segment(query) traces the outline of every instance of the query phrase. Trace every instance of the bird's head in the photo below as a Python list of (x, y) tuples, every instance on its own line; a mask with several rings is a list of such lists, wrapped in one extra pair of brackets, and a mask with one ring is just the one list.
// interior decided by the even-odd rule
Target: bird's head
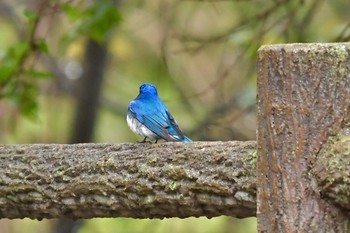
[(141, 85), (139, 90), (140, 92), (140, 94), (145, 94), (158, 95), (156, 87), (152, 84), (148, 83), (145, 83)]

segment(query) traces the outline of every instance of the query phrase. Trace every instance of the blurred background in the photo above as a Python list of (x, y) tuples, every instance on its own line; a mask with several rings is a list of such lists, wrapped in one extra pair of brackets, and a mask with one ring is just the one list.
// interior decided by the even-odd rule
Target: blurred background
[[(0, 144), (26, 143), (135, 142), (142, 139), (128, 129), (125, 119), (129, 102), (137, 96), (140, 84), (150, 82), (157, 86), (159, 94), (187, 136), (194, 140), (255, 140), (256, 122), (255, 118), (256, 84), (257, 80), (256, 57), (258, 48), (263, 44), (309, 42), (341, 42), (350, 40), (350, 1), (346, 0), (145, 0), (124, 1), (120, 0), (0, 0)], [(245, 233), (256, 232), (256, 218), (249, 218), (241, 220), (227, 217), (219, 217), (211, 219), (199, 218), (154, 220), (137, 220), (125, 218), (87, 220), (83, 221), (57, 220), (0, 220), (0, 233), (41, 232), (69, 233), (161, 232), (205, 232)]]

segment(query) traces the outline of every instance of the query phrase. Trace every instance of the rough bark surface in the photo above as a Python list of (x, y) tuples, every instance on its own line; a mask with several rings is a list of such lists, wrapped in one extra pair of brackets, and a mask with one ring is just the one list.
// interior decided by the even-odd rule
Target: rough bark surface
[[(322, 148), (331, 137), (337, 134), (349, 126), (350, 106), (350, 44), (305, 44), (275, 45), (262, 47), (259, 52), (258, 70), (259, 74), (258, 87), (258, 171), (257, 175), (258, 189), (258, 232), (350, 232), (350, 219), (348, 211), (337, 206), (325, 200), (321, 190), (326, 188), (318, 185), (317, 180), (322, 181), (322, 175), (317, 174), (321, 169), (317, 162), (321, 157)], [(341, 174), (349, 175), (345, 171)]]
[(221, 215), (226, 215), (238, 217), (256, 216), (256, 142), (196, 142), (195, 143), (127, 144), (83, 144), (61, 145), (54, 144), (44, 145), (12, 145), (0, 146), (0, 218), (51, 218), (66, 217), (71, 218), (116, 217), (121, 216), (139, 218), (152, 218), (175, 217), (204, 216), (211, 217)]
[(350, 216), (350, 127), (344, 127), (336, 136), (330, 136), (318, 155), (311, 173), (315, 175), (321, 195), (334, 203), (346, 211), (348, 216)]

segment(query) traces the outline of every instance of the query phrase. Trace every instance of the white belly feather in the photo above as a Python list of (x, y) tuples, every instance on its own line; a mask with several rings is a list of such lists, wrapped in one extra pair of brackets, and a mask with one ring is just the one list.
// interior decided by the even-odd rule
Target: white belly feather
[(127, 123), (131, 130), (135, 133), (144, 137), (150, 138), (150, 139), (154, 140), (159, 139), (159, 136), (154, 133), (146, 127), (140, 123), (137, 119), (132, 117), (131, 114), (127, 114)]

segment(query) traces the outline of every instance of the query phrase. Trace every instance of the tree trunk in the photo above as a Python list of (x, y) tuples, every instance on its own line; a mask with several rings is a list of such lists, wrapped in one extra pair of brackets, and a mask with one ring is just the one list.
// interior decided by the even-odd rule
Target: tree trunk
[[(342, 44), (297, 44), (264, 46), (259, 51), (258, 74), (258, 176), (258, 232), (318, 232), (350, 232), (350, 220), (348, 209), (341, 209), (325, 199), (323, 191), (325, 187), (318, 185), (317, 180), (321, 181), (323, 176), (318, 172), (322, 171), (318, 161), (323, 159), (322, 152), (329, 139), (350, 126), (350, 43)], [(341, 156), (344, 160), (335, 161), (347, 161), (346, 169), (335, 176), (343, 175), (348, 186), (350, 178), (349, 167), (349, 146), (345, 156)], [(328, 153), (327, 156), (334, 157), (334, 155)], [(329, 168), (325, 165), (323, 172)], [(346, 138), (350, 139), (348, 132)]]
[(71, 143), (84, 143), (92, 141), (94, 128), (96, 120), (99, 103), (100, 94), (103, 77), (103, 73), (105, 66), (107, 55), (107, 50), (98, 43), (92, 40), (88, 40), (87, 44), (85, 60), (84, 65), (84, 73), (82, 77), (79, 81), (78, 92), (77, 100), (78, 100), (75, 119), (73, 125), (73, 129), (72, 134)]

